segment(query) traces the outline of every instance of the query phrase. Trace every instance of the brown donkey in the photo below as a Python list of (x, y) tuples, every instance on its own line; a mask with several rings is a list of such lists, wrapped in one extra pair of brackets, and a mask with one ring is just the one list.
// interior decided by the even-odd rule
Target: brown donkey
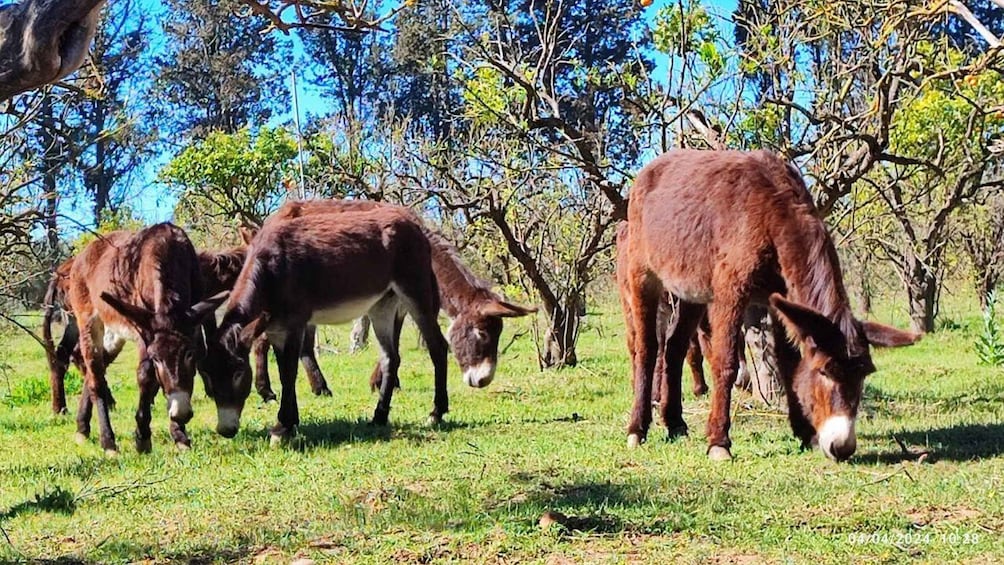
[[(525, 316), (537, 310), (508, 302), (493, 291), (490, 283), (478, 277), (466, 267), (453, 245), (440, 234), (424, 226), (420, 218), (406, 207), (382, 202), (359, 200), (320, 200), (289, 201), (271, 218), (286, 219), (308, 215), (365, 211), (391, 207), (411, 215), (417, 224), (422, 225), (431, 247), (433, 269), (437, 279), (442, 309), (451, 320), (447, 338), (463, 373), (464, 382), (472, 387), (481, 388), (491, 383), (495, 375), (498, 359), (498, 347), (503, 325), (503, 318)], [(330, 393), (314, 358), (314, 328), (308, 325), (301, 357), (314, 394)], [(256, 343), (256, 385), (262, 398), (267, 400), (274, 397), (268, 382), (266, 355), (267, 343), (261, 346)], [(378, 391), (382, 383), (381, 365), (377, 364), (370, 383)]]
[(265, 332), (276, 351), (282, 389), (277, 425), (270, 431), (274, 442), (290, 437), (300, 422), (295, 393), (297, 365), (307, 324), (341, 324), (368, 312), (381, 350), (381, 366), (386, 375), (373, 419), (374, 424), (386, 424), (400, 360), (398, 345), (404, 314), (411, 315), (426, 341), (435, 370), (435, 400), (431, 418), (438, 422), (449, 409), (446, 384), (447, 345), (436, 320), (440, 306), (436, 279), (432, 271), (431, 252), (423, 230), (410, 213), (390, 207), (363, 212), (310, 215), (292, 218), (270, 217), (253, 240), (216, 339), (210, 341), (209, 370), (218, 410), (217, 432), (229, 438), (237, 432), (241, 411), (251, 389), (251, 373), (248, 357), (253, 339)]
[(105, 377), (105, 354), (109, 341), (136, 340), (140, 351), (137, 379), (141, 391), (137, 416), (136, 448), (142, 453), (151, 450), (150, 409), (158, 390), (162, 387), (168, 399), (171, 435), (179, 449), (190, 445), (184, 426), (193, 416), (190, 402), (199, 350), (197, 335), (201, 324), (226, 298), (226, 292), (201, 302), (202, 287), (195, 250), (183, 230), (164, 222), (134, 233), (120, 231), (107, 234), (92, 242), (72, 261), (67, 286), (68, 302), (79, 326), (79, 344), (84, 373), (84, 387), (77, 416), (78, 441), (89, 437), (92, 406), (96, 408), (102, 446), (109, 455), (118, 452), (108, 413), (110, 395)]
[[(46, 347), (52, 397), (52, 411), (57, 414), (66, 414), (65, 375), (72, 360), (82, 375), (84, 371), (79, 345), (79, 332), (75, 317), (66, 302), (70, 271), (75, 258), (70, 258), (58, 266), (54, 272), (44, 300), (43, 307), (45, 311), (42, 332)], [(221, 251), (197, 251), (202, 283), (202, 290), (205, 295), (214, 295), (232, 288), (243, 264), (245, 253), (245, 245)], [(118, 356), (124, 343), (115, 333), (107, 332), (103, 341), (103, 362), (106, 367)], [(58, 346), (53, 345), (52, 326), (58, 303), (62, 303), (68, 317), (67, 324)], [(215, 332), (215, 319), (208, 315), (203, 324), (206, 334), (211, 337)], [(210, 382), (203, 376), (207, 394), (211, 395)], [(115, 403), (109, 392), (107, 403), (113, 407)], [(246, 243), (251, 235), (241, 231)]]
[(678, 320), (667, 339), (665, 385), (668, 394), (659, 411), (669, 430), (685, 430), (680, 399), (681, 363), (689, 341), (705, 313), (711, 328), (710, 362), (715, 381), (707, 429), (710, 458), (731, 459), (729, 431), (731, 394), (738, 366), (741, 324), (748, 303), (768, 303), (802, 353), (780, 337), (778, 360), (788, 399), (790, 424), (803, 445), (817, 444), (828, 458), (846, 460), (856, 449), (854, 426), (865, 376), (874, 371), (868, 345), (896, 346), (914, 343), (920, 336), (883, 325), (855, 320), (850, 309), (834, 245), (797, 170), (772, 154), (763, 152), (673, 150), (655, 159), (640, 171), (632, 189), (629, 206), (623, 295), (634, 332), (632, 357), (635, 398), (628, 430), (628, 446), (635, 446), (645, 439), (651, 420), (652, 379), (658, 354), (658, 307), (666, 290), (679, 299)]

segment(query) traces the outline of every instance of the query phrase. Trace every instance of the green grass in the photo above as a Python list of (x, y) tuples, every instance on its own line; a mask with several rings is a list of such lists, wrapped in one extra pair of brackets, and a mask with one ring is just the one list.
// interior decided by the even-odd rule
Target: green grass
[[(278, 407), (251, 398), (238, 436), (230, 441), (214, 434), (215, 409), (198, 386), (191, 452), (177, 453), (170, 441), (163, 398), (155, 406), (153, 455), (136, 454), (131, 439), (136, 398), (134, 349), (127, 350), (108, 373), (119, 406), (112, 416), (122, 455), (108, 460), (94, 441), (82, 447), (73, 443), (74, 417), (54, 417), (31, 381), (46, 379), (44, 355), (32, 340), (10, 332), (0, 342), (0, 468), (0, 562), (42, 560), (101, 562), (287, 562), (298, 556), (325, 562), (578, 562), (900, 562), (904, 560), (994, 562), (1004, 558), (1004, 372), (977, 365), (972, 347), (979, 315), (953, 314), (953, 330), (932, 335), (913, 348), (876, 352), (877, 373), (868, 380), (855, 457), (849, 464), (833, 464), (817, 452), (800, 452), (784, 417), (737, 397), (733, 407), (734, 463), (712, 463), (705, 458), (704, 426), (709, 400), (687, 398), (684, 411), (692, 435), (668, 444), (660, 426), (653, 429), (650, 443), (628, 452), (624, 429), (631, 401), (620, 312), (608, 308), (587, 318), (576, 369), (539, 372), (529, 334), (519, 338), (505, 354), (497, 381), (484, 391), (466, 388), (451, 365), (449, 424), (438, 430), (423, 427), (432, 401), (431, 366), (412, 333), (405, 333), (401, 381), (388, 429), (367, 426), (375, 401), (367, 382), (377, 352), (344, 355), (348, 327), (325, 329), (321, 363), (335, 396), (315, 399), (301, 376), (299, 392), (302, 420), (299, 440), (287, 448), (270, 449), (266, 433)], [(572, 517), (571, 528), (539, 528), (539, 517), (549, 509)], [(913, 452), (930, 451), (922, 460), (903, 452), (896, 439)], [(520, 328), (508, 325), (503, 344)]]

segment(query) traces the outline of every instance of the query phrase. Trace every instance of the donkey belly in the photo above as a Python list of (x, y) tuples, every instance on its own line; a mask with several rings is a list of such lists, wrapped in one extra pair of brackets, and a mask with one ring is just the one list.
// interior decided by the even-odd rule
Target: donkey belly
[(337, 325), (347, 323), (367, 314), (371, 307), (385, 295), (386, 291), (376, 294), (363, 297), (358, 297), (339, 302), (314, 311), (308, 323), (316, 325)]

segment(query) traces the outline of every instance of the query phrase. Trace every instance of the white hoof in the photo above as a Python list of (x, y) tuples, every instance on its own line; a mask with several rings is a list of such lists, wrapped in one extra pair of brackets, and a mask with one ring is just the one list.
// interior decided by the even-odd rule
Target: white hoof
[(627, 445), (628, 449), (638, 448), (642, 442), (641, 437), (637, 434), (633, 433), (628, 435), (627, 441)]
[(732, 456), (728, 448), (720, 446), (711, 446), (708, 451), (708, 456), (710, 460), (715, 461), (727, 461), (732, 460)]
[(441, 417), (429, 416), (426, 423), (428, 427), (434, 428), (442, 425), (443, 421)]
[(106, 449), (104, 452), (106, 457), (114, 459), (119, 457), (119, 453), (117, 449)]
[(89, 440), (88, 436), (85, 435), (77, 431), (74, 435), (74, 439), (75, 443), (82, 446), (87, 444)]
[(178, 451), (183, 452), (189, 451), (191, 449), (190, 445), (182, 442), (176, 442), (176, 447)]

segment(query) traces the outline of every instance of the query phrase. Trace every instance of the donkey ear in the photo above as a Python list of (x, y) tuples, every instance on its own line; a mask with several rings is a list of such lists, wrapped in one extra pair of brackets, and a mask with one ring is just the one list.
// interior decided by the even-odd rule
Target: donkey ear
[(770, 296), (770, 303), (787, 331), (790, 339), (796, 343), (804, 343), (818, 348), (831, 355), (846, 356), (846, 339), (838, 327), (827, 318), (817, 311), (808, 307), (788, 300), (776, 292)]
[(204, 319), (213, 314), (220, 305), (229, 297), (230, 291), (224, 291), (215, 295), (192, 306), (187, 313), (189, 320), (195, 324), (200, 324)]
[(268, 313), (263, 313), (240, 331), (239, 339), (242, 344), (247, 347), (250, 347), (254, 340), (266, 330), (270, 320)]
[(142, 336), (148, 336), (151, 324), (154, 314), (145, 308), (125, 302), (106, 292), (102, 292), (100, 297), (112, 308), (129, 321)]
[(521, 317), (538, 311), (536, 307), (527, 307), (510, 303), (503, 300), (496, 299), (483, 305), (480, 309), (480, 313), (487, 316), (510, 317)]
[(904, 331), (890, 326), (868, 321), (862, 321), (861, 323), (868, 342), (872, 345), (882, 347), (899, 347), (913, 345), (921, 339), (923, 334)]

